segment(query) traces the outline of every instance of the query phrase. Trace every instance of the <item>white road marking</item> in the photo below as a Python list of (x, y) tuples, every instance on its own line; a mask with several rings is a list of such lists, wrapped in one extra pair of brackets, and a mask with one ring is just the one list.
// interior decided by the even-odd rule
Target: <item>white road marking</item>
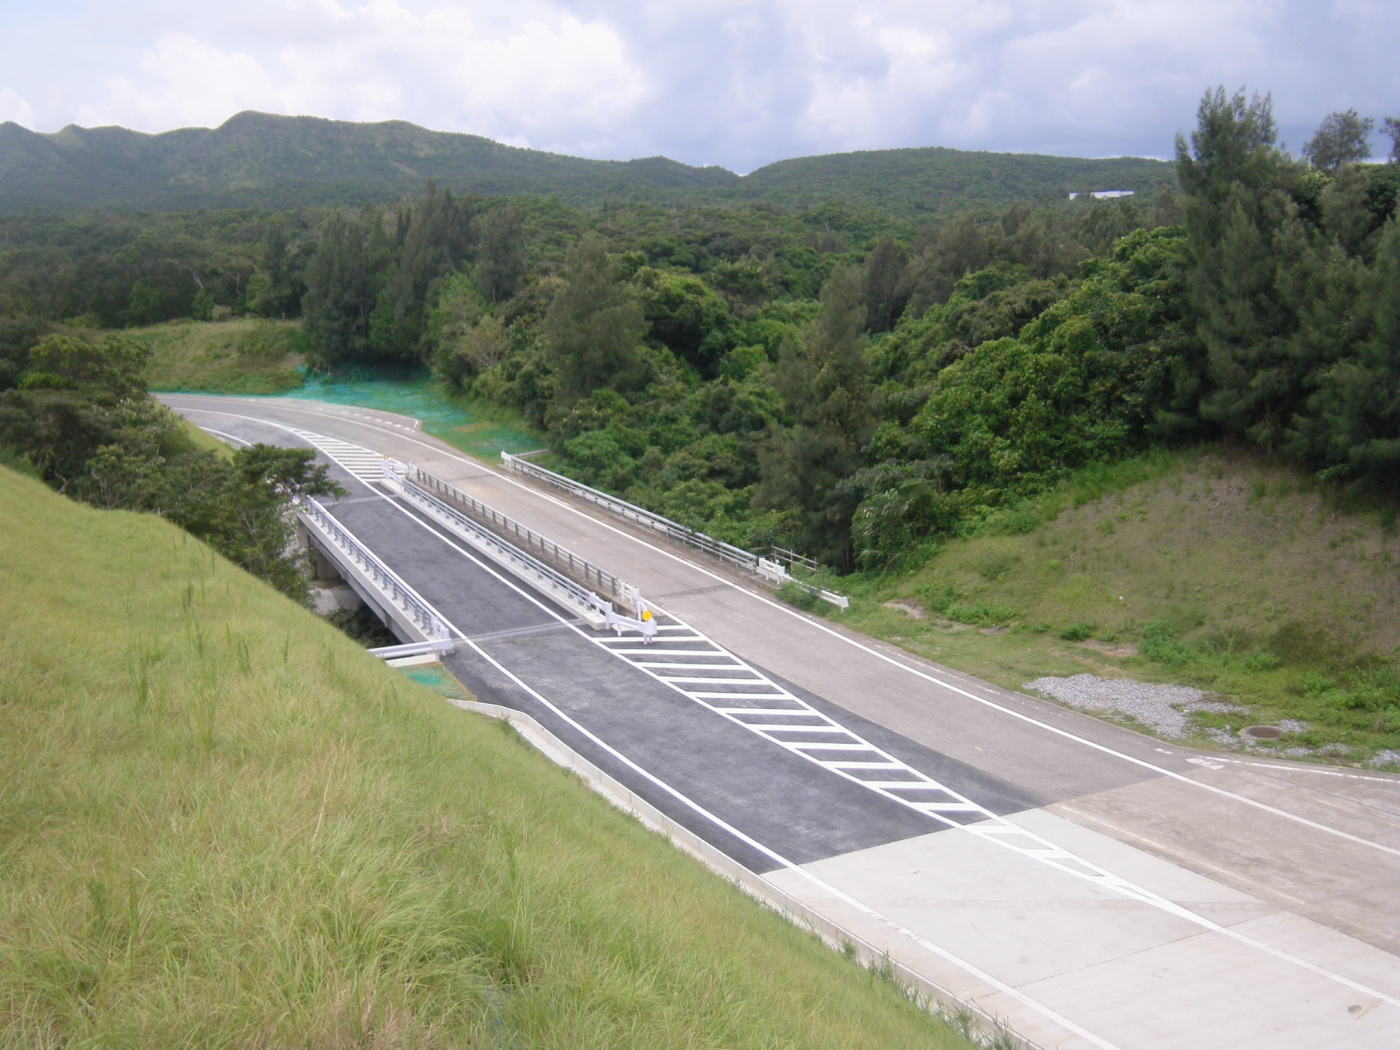
[[(794, 618), (899, 669), (977, 703), (1066, 739), (1177, 781), (1334, 836), (1399, 857), (1400, 849), (1358, 836), (1157, 765), (1065, 730), (976, 694), (903, 662), (849, 637), (794, 609), (759, 594), (670, 551), (666, 550), (481, 463), (415, 438), (406, 438), (438, 455), (456, 459), (580, 517), (748, 596), (783, 614)], [(196, 408), (192, 410), (228, 416), (289, 430), (284, 424), (215, 409)], [(222, 400), (251, 402), (255, 405), (267, 404), (257, 399), (228, 398)], [(294, 405), (278, 405), (286, 411), (311, 413)], [(372, 424), (365, 424), (371, 429), (383, 429)]]
[(1393, 777), (1384, 777), (1350, 773), (1338, 770), (1325, 769), (1298, 764), (1289, 766), (1232, 758), (1224, 758), (1220, 760), (1238, 765), (1291, 772), (1304, 772), (1327, 776), (1388, 784), (1392, 786), (1400, 786), (1400, 781)]
[[(1208, 931), (1217, 933), (1283, 961), (1400, 1008), (1400, 999), (1394, 997), (1294, 955), (1214, 922), (1154, 893), (1117, 876), (1057, 846), (1029, 831), (991, 814), (993, 822), (985, 825), (986, 830), (978, 835), (985, 841), (992, 842), (1047, 864), (1063, 872), (1097, 884), (1105, 888), (1110, 888), (1103, 876), (1112, 881), (1112, 889), (1123, 895), (1158, 908), (1194, 924)], [(800, 866), (782, 857), (774, 851), (733, 828), (720, 818), (692, 802), (677, 790), (633, 762), (584, 728), (528, 686), (516, 676), (488, 656), (480, 647), (446, 619), (442, 618), (460, 637), (484, 658), (488, 659), (492, 664), (559, 715), (602, 747), (656, 784), (737, 837), (776, 860), (782, 865), (801, 874), (805, 878), (820, 885), (827, 891), (846, 901), (866, 913), (879, 919), (949, 961), (957, 964), (969, 972), (979, 975), (1014, 997), (1033, 1007), (1046, 1016), (1052, 1016), (1072, 1030), (1107, 1050), (1116, 1050), (1112, 1045), (1083, 1029), (1019, 992), (936, 946), (839, 890), (826, 884)], [(442, 541), (550, 616), (561, 622), (580, 636), (589, 640), (614, 653), (621, 659), (625, 659), (624, 655), (604, 643), (608, 639), (601, 639), (583, 630), (512, 581), (507, 579), (436, 529), (430, 526), (397, 502), (372, 486), (368, 486), (370, 490), (380, 496), (392, 507)], [(887, 755), (874, 746), (866, 744), (867, 749), (878, 753), (889, 761), (871, 764), (846, 762), (825, 764), (829, 766), (839, 765), (843, 770), (863, 768), (895, 768), (908, 769), (920, 778), (924, 775)], [(955, 792), (928, 778), (929, 782), (957, 800), (957, 805), (976, 805)], [(672, 629), (679, 631), (689, 631), (698, 640), (710, 641), (692, 627), (678, 620)], [(1018, 837), (1030, 840), (1036, 843), (1036, 848), (1019, 847), (1004, 839)], [(294, 432), (292, 427), (264, 420), (252, 419), (252, 421)], [(958, 829), (976, 833), (973, 826), (967, 826), (944, 820), (943, 822)], [(1087, 740), (1083, 742), (1111, 753), (1117, 753)], [(1318, 824), (1323, 830), (1331, 830), (1335, 833), (1349, 838), (1353, 837)], [(1080, 864), (1086, 871), (1075, 871), (1069, 864)], [(1061, 730), (1054, 730), (1073, 739), (1081, 739)], [(1125, 759), (1147, 765), (1139, 760), (1123, 755)], [(807, 707), (799, 698), (792, 697), (797, 703)], [(916, 671), (921, 677), (929, 677), (933, 682), (937, 680)], [(439, 615), (435, 609), (425, 602), (435, 615)], [(976, 697), (961, 690), (955, 690), (961, 694)], [(913, 669), (891, 660), (897, 666)], [(1302, 818), (1294, 818), (1306, 823), (1313, 823)], [(1019, 716), (1029, 721), (1036, 722), (1027, 716)], [(1242, 796), (1238, 796), (1245, 801), (1252, 801)], [(808, 747), (820, 747), (820, 745), (808, 745)], [(639, 634), (635, 640), (642, 640)], [(1054, 727), (1045, 726), (1053, 731)], [(801, 750), (793, 753), (802, 754)], [(1222, 794), (1233, 794), (1221, 791)], [(990, 706), (1000, 707), (992, 703)], [(623, 640), (630, 636), (624, 635)], [(928, 813), (938, 819), (933, 813)], [(847, 775), (843, 772), (839, 775)]]

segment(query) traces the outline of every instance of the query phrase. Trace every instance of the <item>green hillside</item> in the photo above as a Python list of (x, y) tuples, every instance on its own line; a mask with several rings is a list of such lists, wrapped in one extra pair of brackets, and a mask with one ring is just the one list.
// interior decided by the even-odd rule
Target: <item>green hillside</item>
[(400, 120), (369, 124), (243, 112), (214, 129), (190, 128), (152, 135), (115, 127), (86, 129), (71, 125), (54, 134), (36, 134), (9, 122), (0, 127), (0, 209), (103, 206), (172, 209), (257, 206), (276, 209), (389, 200), (419, 192), (427, 179), (485, 195), (539, 194), (591, 200), (617, 195), (647, 199), (728, 184), (738, 178), (722, 168), (693, 168), (659, 157), (623, 162), (588, 160), (503, 145), (479, 136), (430, 131)]
[(1392, 509), (1348, 505), (1314, 477), (1258, 455), (1208, 448), (1150, 455), (1078, 472), (1050, 494), (1004, 511), (971, 536), (944, 539), (932, 556), (912, 571), (852, 575), (832, 584), (856, 596), (843, 621), (937, 661), (1015, 689), (1043, 675), (1091, 674), (1194, 686), (1238, 707), (1233, 713), (1196, 715), (1190, 735), (1196, 746), (1216, 747), (1244, 725), (1293, 719), (1303, 725), (1270, 746), (1296, 757), (1317, 756), (1394, 764), (1400, 759), (1400, 682), (1391, 663), (1400, 651), (1400, 548)]
[(1003, 204), (1018, 200), (1045, 201), (1063, 199), (1070, 193), (1129, 189), (1142, 203), (1150, 203), (1159, 187), (1175, 185), (1173, 165), (1163, 161), (1141, 158), (1084, 159), (1038, 155), (964, 151), (936, 147), (859, 152), (783, 160), (754, 171), (734, 187), (723, 191), (726, 196), (802, 209), (839, 200), (884, 212), (911, 217), (945, 213), (973, 202)]
[(116, 127), (86, 129), (71, 125), (54, 134), (37, 134), (12, 123), (0, 124), (0, 211), (112, 207), (162, 210), (251, 207), (281, 209), (394, 200), (420, 192), (426, 180), (483, 195), (545, 195), (582, 205), (621, 199), (661, 204), (743, 201), (805, 207), (836, 199), (910, 216), (943, 212), (956, 203), (1055, 198), (1076, 190), (1130, 189), (1146, 195), (1173, 181), (1172, 166), (1162, 161), (1128, 158), (1101, 160), (970, 152), (939, 148), (889, 150), (804, 158), (779, 162), (742, 177), (720, 167), (694, 168), (660, 156), (623, 162), (591, 160), (502, 145), (480, 136), (432, 131), (401, 121), (368, 124), (244, 112), (215, 129), (191, 128), (151, 135)]
[(37, 482), (0, 468), (0, 668), (0, 1046), (439, 1047), (968, 1047), (887, 981), (856, 967), (681, 854), (491, 722), (465, 714), (366, 655), (345, 637), (159, 518), (78, 506)]

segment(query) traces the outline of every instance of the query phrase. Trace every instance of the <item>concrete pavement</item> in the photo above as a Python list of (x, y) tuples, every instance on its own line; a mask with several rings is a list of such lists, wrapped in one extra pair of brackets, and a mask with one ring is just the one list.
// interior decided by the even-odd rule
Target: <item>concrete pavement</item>
[[(841, 788), (820, 784), (815, 815), (801, 803), (822, 771), (784, 766), (753, 737), (689, 705), (640, 688), (584, 697), (579, 683), (608, 680), (608, 666), (571, 649), (554, 671), (540, 663), (544, 638), (553, 647), (559, 628), (526, 617), (517, 624), (506, 596), (492, 617), (501, 655), (623, 748), (645, 753), (646, 768), (684, 782), (718, 809), (746, 816), (757, 835), (796, 866), (776, 868), (750, 851), (742, 861), (792, 892), (889, 938), (892, 955), (912, 954), (921, 972), (948, 970), (942, 983), (1012, 1019), (1015, 1029), (1049, 1046), (1395, 1046), (1400, 1040), (1395, 962), (1400, 854), (1400, 781), (1280, 763), (1276, 771), (1194, 754), (968, 678), (789, 610), (698, 559), (459, 456), (400, 417), (286, 399), (167, 398), (208, 428), (276, 439), (278, 432), (255, 419), (317, 431), (412, 461), (641, 587), (647, 596), (807, 698), (942, 774), (958, 769), (964, 788), (1011, 806), (1016, 821), (1087, 858), (1104, 856), (1151, 891), (1227, 929), (1213, 930), (1146, 904), (1122, 898), (961, 832), (934, 834)], [(453, 555), (412, 542), (426, 584)], [(774, 782), (791, 788), (766, 825), (761, 818)], [(716, 793), (705, 781), (742, 775), (747, 767), (762, 773)], [(403, 517), (380, 542), (398, 543), (412, 523)], [(909, 932), (961, 959), (961, 967), (926, 949)], [(637, 705), (665, 723), (664, 747)], [(477, 688), (510, 692), (478, 668)]]

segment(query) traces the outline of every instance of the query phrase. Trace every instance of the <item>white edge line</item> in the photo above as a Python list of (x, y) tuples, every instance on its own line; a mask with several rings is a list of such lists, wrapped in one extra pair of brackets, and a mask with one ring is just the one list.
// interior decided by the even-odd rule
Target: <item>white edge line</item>
[[(1103, 753), (1200, 789), (1208, 791), (1332, 835), (1400, 857), (1400, 850), (1329, 826), (1176, 772), (1116, 750), (977, 695), (876, 650), (786, 606), (748, 589), (699, 565), (633, 535), (479, 462), (448, 450), (449, 457), (479, 468), (491, 475), (555, 504), (600, 526), (688, 567), (822, 631), (889, 664), (982, 705)], [(368, 423), (359, 424), (423, 446), (441, 457), (443, 449)], [(209, 409), (203, 411), (232, 416), (259, 423), (287, 428), (268, 420)], [(285, 405), (292, 411), (311, 412), (293, 405)], [(266, 404), (255, 399), (230, 399)]]
[[(1001, 990), (1030, 1006), (1106, 1050), (1119, 1050), (1107, 1043), (1015, 989), (928, 941), (866, 905), (824, 882), (807, 870), (747, 836), (689, 799), (677, 790), (633, 762), (589, 731), (528, 686), (516, 676), (489, 656), (477, 643), (466, 637), (464, 633), (443, 616), (420, 595), (419, 599), (436, 615), (449, 626), (481, 656), (582, 733), (642, 775), (729, 833), (769, 856), (783, 866), (798, 873), (823, 889), (884, 923), (942, 957), (958, 965), (973, 975), (986, 980)], [(1385, 993), (1252, 938), (1189, 911), (1174, 902), (1168, 902), (1173, 906), (1162, 910), (1196, 923), (1207, 932), (1218, 932), (1233, 940), (1326, 978), (1400, 1008), (1400, 1000)], [(373, 493), (417, 524), (529, 601), (588, 641), (596, 641), (576, 625), (566, 620), (558, 613), (524, 590), (513, 581), (507, 579), (407, 509), (369, 483), (361, 482)], [(291, 431), (290, 427), (264, 420), (249, 419), (253, 421)], [(1021, 828), (1020, 833), (1035, 838), (1039, 837)], [(1130, 897), (1151, 906), (1152, 902)], [(906, 666), (894, 661), (889, 661), (897, 666)], [(1069, 856), (1074, 857), (1069, 851), (1065, 851)], [(1130, 756), (1122, 756), (1134, 761)], [(713, 640), (706, 638), (713, 645)]]
[[(882, 923), (932, 953), (1104, 1050), (1120, 1050), (1115, 1046), (1017, 989), (944, 949), (821, 879), (811, 872), (736, 828), (644, 768), (578, 722), (488, 653), (414, 589), (410, 587), (419, 600), (481, 658), (594, 744), (721, 830), (827, 893)], [(579, 633), (583, 632), (471, 553), (372, 486), (365, 485), (376, 495), (479, 567)]]

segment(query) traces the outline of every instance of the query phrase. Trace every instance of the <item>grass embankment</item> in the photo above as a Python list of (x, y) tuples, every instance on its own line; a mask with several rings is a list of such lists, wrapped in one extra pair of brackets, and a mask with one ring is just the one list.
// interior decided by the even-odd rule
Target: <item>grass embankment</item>
[(832, 584), (856, 599), (842, 621), (930, 658), (1013, 688), (1042, 675), (1094, 674), (1187, 684), (1204, 688), (1244, 707), (1240, 715), (1196, 714), (1194, 743), (1211, 746), (1207, 732), (1288, 718), (1305, 721), (1309, 728), (1277, 741), (1277, 748), (1308, 748), (1360, 760), (1380, 749), (1400, 749), (1400, 688), (1390, 663), (1400, 651), (1400, 548), (1391, 511), (1349, 509), (1309, 478), (1283, 467), (1218, 449), (1161, 454), (1082, 472), (1046, 498), (1003, 515), (974, 537), (952, 541), (913, 573), (850, 576)]
[(464, 714), (364, 654), (348, 639), (156, 517), (94, 510), (65, 501), (38, 482), (0, 469), (0, 596), (7, 614), (0, 654), (0, 1045), (172, 1046), (947, 1047), (966, 1045), (887, 982), (859, 969), (707, 872), (558, 770), (496, 724)]
[(176, 321), (130, 330), (126, 333), (148, 341), (154, 354), (146, 376), (151, 390), (264, 395), (292, 391), (303, 383), (303, 373), (298, 370), (304, 363), (306, 341), (299, 321), (241, 319), (216, 322)]
[(426, 432), (479, 459), (498, 463), (500, 451), (529, 452), (547, 446), (547, 438), (535, 431), (517, 412), (484, 400), (453, 393), (423, 369), (349, 367), (337, 375), (308, 374), (304, 371), (306, 339), (299, 322), (242, 319), (218, 322), (176, 321), (126, 331), (152, 345), (153, 358), (146, 377), (152, 391), (266, 395), (287, 394), (298, 398), (391, 411), (421, 419)]

